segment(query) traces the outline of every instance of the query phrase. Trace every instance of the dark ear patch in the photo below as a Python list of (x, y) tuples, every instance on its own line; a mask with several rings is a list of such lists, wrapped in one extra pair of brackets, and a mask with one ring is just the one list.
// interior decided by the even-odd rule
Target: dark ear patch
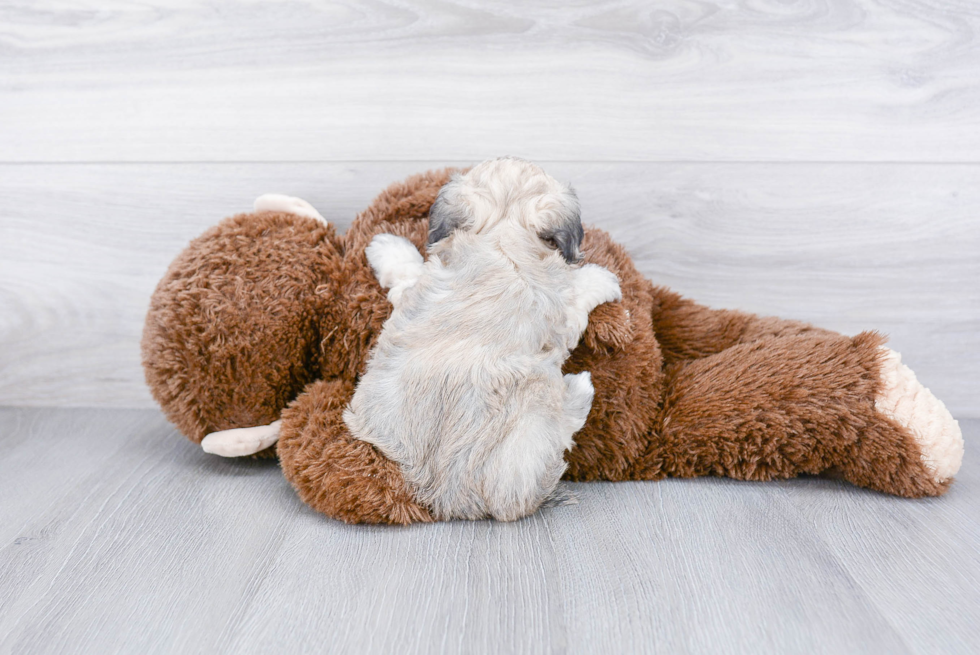
[(571, 197), (572, 201), (568, 203), (564, 209), (562, 220), (557, 227), (539, 235), (542, 239), (552, 242), (557, 248), (567, 263), (572, 264), (581, 261), (580, 246), (584, 237), (584, 232), (581, 221), (577, 200), (572, 193)]
[(466, 203), (458, 189), (459, 181), (455, 175), (452, 180), (441, 188), (439, 193), (429, 212), (429, 221), (428, 244), (431, 245), (447, 237), (455, 230), (465, 225), (467, 218), (467, 212)]

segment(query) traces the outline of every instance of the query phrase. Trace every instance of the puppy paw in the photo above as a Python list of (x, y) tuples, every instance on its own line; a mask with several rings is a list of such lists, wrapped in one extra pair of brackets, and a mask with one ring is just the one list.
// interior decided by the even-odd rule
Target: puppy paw
[(378, 234), (372, 240), (365, 252), (367, 258), (380, 284), (384, 288), (392, 289), (396, 287), (406, 288), (415, 282), (420, 274), (424, 261), (418, 249), (408, 240), (402, 237), (389, 234)]
[(278, 441), (281, 419), (268, 425), (233, 429), (210, 433), (201, 442), (202, 449), (208, 453), (226, 457), (239, 457), (254, 454), (267, 448)]
[(563, 408), (568, 427), (572, 435), (584, 426), (591, 408), (594, 397), (594, 389), (589, 371), (576, 374), (564, 374), (565, 394)]
[(942, 402), (917, 380), (914, 372), (902, 363), (900, 354), (887, 348), (883, 348), (886, 352), (881, 371), (881, 389), (875, 401), (876, 409), (911, 432), (921, 450), (923, 463), (937, 482), (943, 482), (953, 477), (959, 471), (964, 451), (964, 443), (958, 423), (951, 415)]
[(255, 212), (269, 211), (290, 213), (314, 219), (324, 224), (328, 223), (326, 219), (311, 205), (300, 198), (278, 194), (264, 194), (256, 199), (253, 206)]
[(604, 303), (622, 300), (622, 295), (618, 278), (610, 270), (594, 264), (585, 264), (578, 272), (578, 291), (588, 302), (586, 303), (591, 309)]

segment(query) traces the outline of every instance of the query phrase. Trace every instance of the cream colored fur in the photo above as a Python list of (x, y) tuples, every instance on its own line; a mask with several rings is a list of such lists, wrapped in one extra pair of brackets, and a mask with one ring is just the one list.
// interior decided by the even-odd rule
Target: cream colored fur
[(226, 457), (239, 457), (254, 454), (278, 442), (280, 423), (282, 422), (278, 420), (269, 425), (232, 429), (210, 433), (201, 442), (202, 449), (206, 452)]
[(913, 371), (901, 362), (900, 354), (887, 348), (883, 348), (886, 353), (881, 373), (881, 390), (875, 402), (876, 409), (908, 429), (913, 435), (921, 450), (923, 462), (938, 483), (952, 478), (959, 471), (964, 452), (964, 444), (959, 425), (942, 402), (917, 380)]
[(327, 224), (327, 220), (310, 204), (300, 198), (278, 194), (264, 194), (256, 199), (253, 204), (253, 208), (255, 212), (271, 211), (280, 212), (285, 212), (307, 217), (312, 218), (322, 223)]
[(531, 513), (553, 494), (565, 469), (564, 452), (573, 446), (573, 434), (584, 425), (594, 395), (589, 373), (562, 376), (561, 366), (579, 340), (594, 306), (621, 298), (618, 280), (610, 271), (594, 265), (572, 266), (554, 249), (552, 235), (582, 234), (574, 194), (528, 162), (509, 159), (486, 162), (448, 184), (440, 198), (449, 198), (452, 232), (432, 245), (426, 262), (411, 242), (388, 234), (377, 235), (365, 253), (380, 283), (388, 289), (393, 308), (343, 419), (354, 436), (375, 445), (389, 458), (399, 463), (416, 497), (440, 519), (492, 517), (510, 521)]

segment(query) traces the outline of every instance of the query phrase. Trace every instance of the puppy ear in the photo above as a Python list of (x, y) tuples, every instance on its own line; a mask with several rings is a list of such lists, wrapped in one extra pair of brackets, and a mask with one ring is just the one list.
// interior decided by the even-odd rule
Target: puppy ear
[(438, 195), (429, 212), (429, 222), (428, 245), (431, 245), (447, 237), (455, 230), (465, 225), (469, 219), (470, 209), (467, 201), (460, 187), (462, 183), (457, 174), (446, 184), (441, 188)]
[(580, 246), (585, 235), (581, 221), (579, 204), (575, 192), (570, 189), (562, 199), (556, 220), (552, 222), (553, 227), (539, 235), (542, 239), (552, 242), (560, 252), (567, 263), (572, 264), (581, 261)]

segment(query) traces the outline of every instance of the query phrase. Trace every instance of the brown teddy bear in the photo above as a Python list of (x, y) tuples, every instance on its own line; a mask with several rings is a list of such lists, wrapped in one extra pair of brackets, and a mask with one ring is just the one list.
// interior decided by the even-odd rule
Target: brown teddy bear
[[(599, 229), (587, 229), (582, 247), (586, 260), (612, 270), (620, 279), (623, 301), (601, 305), (592, 312), (585, 335), (566, 363), (565, 372), (591, 371), (595, 394), (590, 416), (567, 455), (566, 480), (645, 480), (712, 475), (759, 481), (829, 473), (863, 487), (910, 498), (944, 494), (960, 465), (964, 446), (958, 426), (944, 407), (884, 345), (885, 338), (871, 331), (849, 337), (797, 322), (703, 307), (645, 279), (635, 268), (627, 251)], [(258, 211), (229, 218), (193, 241), (175, 260), (154, 293), (143, 333), (142, 354), (148, 386), (170, 420), (194, 443), (215, 431), (273, 424), (279, 442), (257, 454), (278, 457), (284, 473), (306, 503), (330, 517), (353, 523), (405, 523), (433, 520), (428, 509), (415, 501), (398, 466), (372, 446), (351, 437), (341, 417), (391, 308), (366, 259), (364, 250), (377, 233), (406, 236), (424, 253), (430, 207), (452, 169), (416, 175), (385, 190), (342, 236), (301, 202), (291, 211)]]

